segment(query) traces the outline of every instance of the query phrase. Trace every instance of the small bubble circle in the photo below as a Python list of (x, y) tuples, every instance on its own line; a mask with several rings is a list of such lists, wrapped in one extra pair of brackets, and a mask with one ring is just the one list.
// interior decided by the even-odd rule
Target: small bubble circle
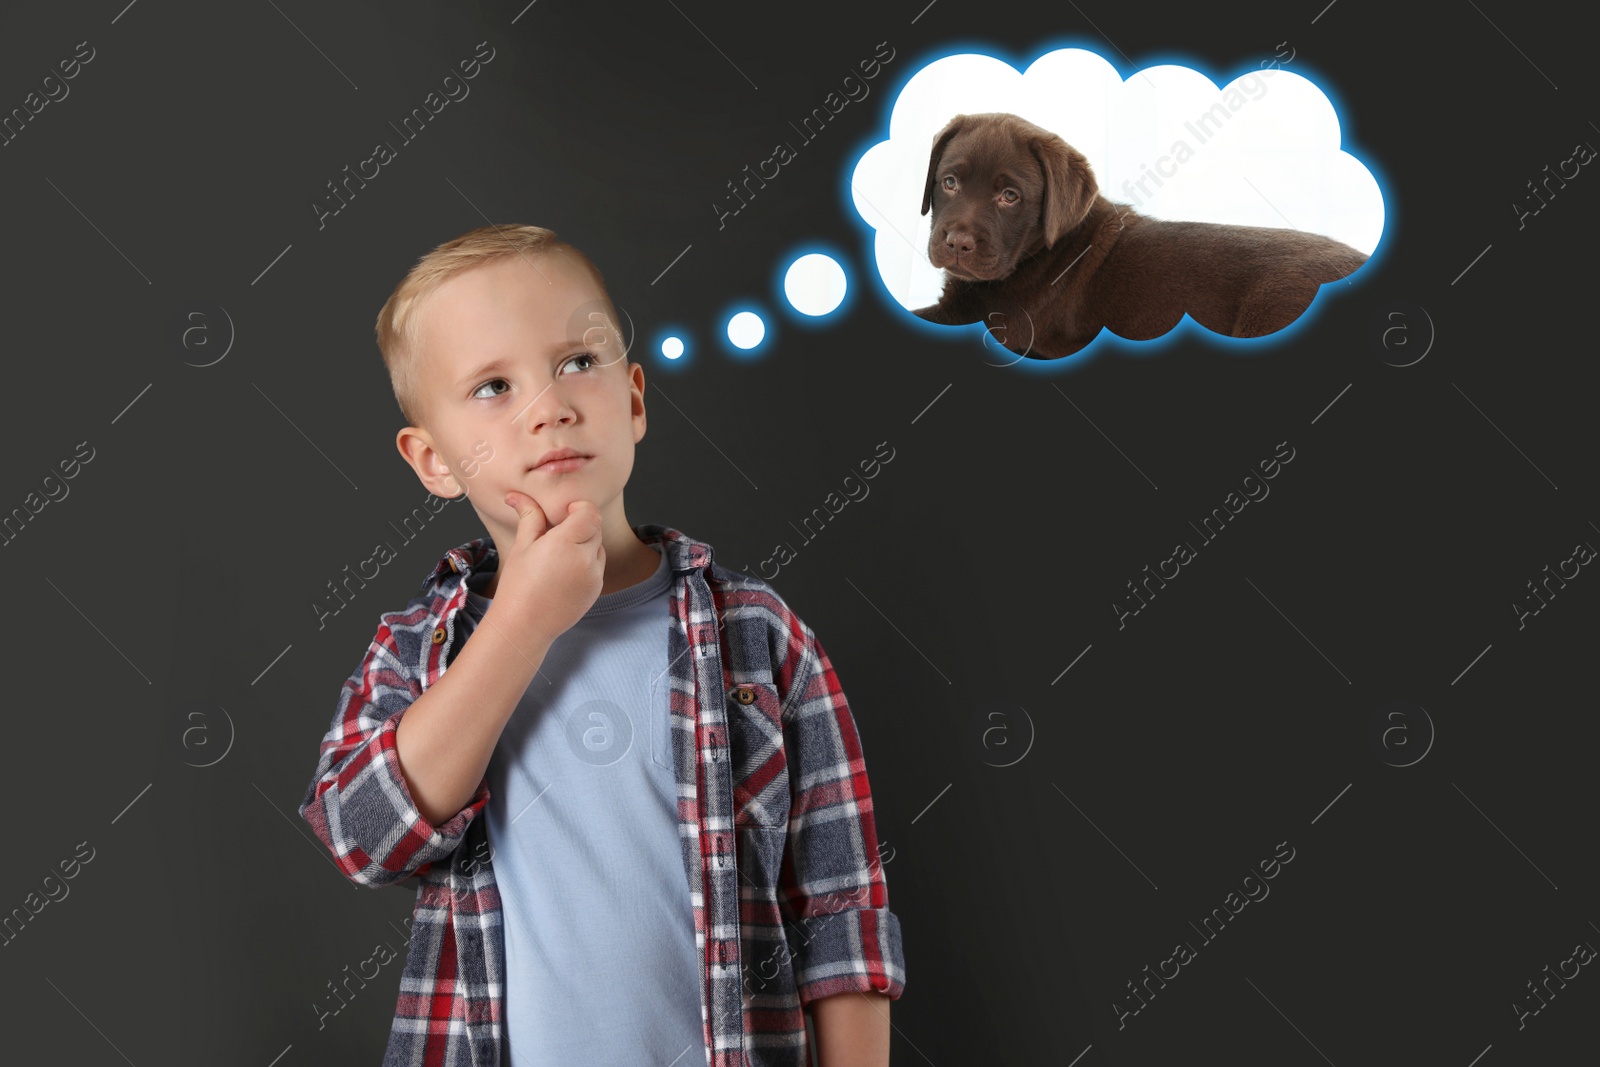
[(765, 334), (765, 325), (761, 317), (752, 312), (746, 311), (735, 314), (729, 321), (727, 328), (727, 334), (731, 343), (741, 349), (751, 349), (760, 344)]
[(789, 302), (801, 313), (812, 316), (826, 315), (836, 309), (844, 299), (848, 282), (843, 267), (830, 256), (820, 253), (812, 253), (797, 258), (787, 270), (784, 280), (784, 291)]

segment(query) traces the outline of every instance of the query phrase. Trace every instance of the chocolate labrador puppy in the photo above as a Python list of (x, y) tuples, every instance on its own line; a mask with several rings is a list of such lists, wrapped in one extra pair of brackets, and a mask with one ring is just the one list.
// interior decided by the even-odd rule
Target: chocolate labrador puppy
[(1238, 338), (1274, 333), (1301, 316), (1322, 285), (1347, 276), (1368, 259), (1362, 252), (1328, 237), (1288, 229), (1153, 219), (1103, 197), (1086, 158), (1054, 133), (1007, 112), (955, 116), (934, 139), (920, 213), (933, 212), (928, 258), (947, 275), (939, 302), (913, 312), (931, 322), (955, 326), (984, 320), (991, 334), (1010, 350), (1039, 358), (1061, 358), (1084, 348), (1104, 327), (1129, 340), (1155, 339), (1176, 327), (1185, 312), (1209, 330)]

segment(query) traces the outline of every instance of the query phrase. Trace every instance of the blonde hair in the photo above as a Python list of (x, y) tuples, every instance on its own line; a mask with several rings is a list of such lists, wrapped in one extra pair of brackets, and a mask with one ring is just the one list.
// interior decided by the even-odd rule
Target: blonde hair
[(553, 230), (533, 225), (491, 225), (473, 229), (441, 244), (424, 254), (401, 280), (381, 308), (375, 323), (376, 338), (399, 409), (409, 425), (420, 426), (423, 407), (421, 392), (417, 312), (423, 301), (446, 281), (474, 267), (512, 255), (569, 253), (592, 275), (613, 328), (620, 330), (619, 320), (600, 271), (582, 251), (559, 238)]

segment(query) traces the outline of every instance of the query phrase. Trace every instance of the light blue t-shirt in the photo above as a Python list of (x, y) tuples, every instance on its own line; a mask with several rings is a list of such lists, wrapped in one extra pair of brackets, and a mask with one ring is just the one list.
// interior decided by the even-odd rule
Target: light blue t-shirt
[[(554, 642), (497, 743), (488, 768), (487, 836), (503, 905), (506, 964), (504, 1067), (565, 1067), (576, 1062), (599, 1067), (695, 1067), (706, 1062), (693, 911), (682, 859), (669, 718), (667, 645), (671, 575), (664, 555), (655, 573), (639, 584), (601, 596), (578, 622)], [(492, 602), (479, 594), (493, 572), (472, 574), (463, 618), (475, 629)]]

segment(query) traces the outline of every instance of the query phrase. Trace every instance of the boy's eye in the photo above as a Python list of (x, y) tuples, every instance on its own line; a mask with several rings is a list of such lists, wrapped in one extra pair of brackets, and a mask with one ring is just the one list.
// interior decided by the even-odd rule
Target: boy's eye
[[(484, 382), (473, 391), (472, 398), (483, 399), (491, 399), (509, 390), (509, 382), (502, 378), (494, 378)], [(586, 371), (600, 365), (597, 357), (590, 353), (585, 352), (578, 354), (565, 361), (557, 373), (566, 374), (569, 368), (577, 367), (578, 371)], [(496, 391), (490, 396), (482, 396), (483, 390), (497, 384), (505, 388)], [(583, 365), (579, 366), (581, 360)]]
[(565, 363), (561, 369), (564, 374), (566, 369), (577, 364), (579, 360), (587, 361), (587, 366), (582, 369), (586, 370), (598, 365), (598, 361), (596, 357), (590, 353), (584, 352), (573, 357)]

